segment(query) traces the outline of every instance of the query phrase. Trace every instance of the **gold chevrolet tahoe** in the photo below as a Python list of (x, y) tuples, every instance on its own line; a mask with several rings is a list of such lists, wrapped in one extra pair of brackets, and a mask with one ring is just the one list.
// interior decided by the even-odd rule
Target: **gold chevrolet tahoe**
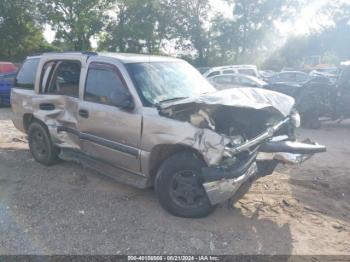
[(58, 158), (69, 161), (74, 161), (112, 177), (121, 182), (141, 188), (153, 187), (161, 205), (172, 214), (184, 217), (202, 217), (210, 214), (218, 203), (228, 200), (233, 201), (242, 195), (257, 178), (272, 174), (278, 163), (300, 164), (314, 154), (326, 151), (325, 147), (310, 142), (302, 143), (295, 141), (294, 130), (300, 123), (299, 115), (294, 109), (294, 99), (282, 94), (262, 89), (238, 88), (218, 91), (187, 62), (173, 58), (156, 56), (108, 53), (78, 52), (74, 53), (49, 53), (27, 58), (18, 73), (11, 96), (12, 109), (14, 113), (13, 123), (20, 130), (27, 133), (31, 152), (35, 160), (45, 165), (53, 165)]

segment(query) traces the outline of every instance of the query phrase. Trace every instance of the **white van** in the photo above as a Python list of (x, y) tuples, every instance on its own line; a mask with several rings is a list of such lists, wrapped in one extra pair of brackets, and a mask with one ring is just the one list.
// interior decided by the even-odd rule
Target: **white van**
[(248, 75), (256, 77), (260, 77), (257, 67), (258, 66), (252, 65), (229, 65), (231, 66), (226, 66), (216, 67), (212, 68), (204, 73), (203, 76), (207, 78), (213, 77), (218, 75), (229, 74), (241, 74)]

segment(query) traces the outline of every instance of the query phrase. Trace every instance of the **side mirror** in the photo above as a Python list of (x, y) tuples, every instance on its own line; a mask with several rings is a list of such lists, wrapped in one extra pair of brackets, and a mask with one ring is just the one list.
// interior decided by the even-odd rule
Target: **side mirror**
[(110, 99), (111, 104), (122, 109), (130, 110), (134, 108), (134, 103), (132, 97), (128, 91), (124, 90), (116, 89), (118, 90), (114, 90), (111, 94)]

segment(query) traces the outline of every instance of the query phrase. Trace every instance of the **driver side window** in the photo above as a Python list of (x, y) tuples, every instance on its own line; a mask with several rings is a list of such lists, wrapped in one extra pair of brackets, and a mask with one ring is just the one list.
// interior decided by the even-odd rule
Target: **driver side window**
[(124, 83), (116, 68), (114, 66), (105, 64), (98, 64), (94, 63), (90, 65), (87, 76), (85, 87), (84, 100), (97, 103), (108, 105), (113, 105), (111, 99), (113, 91), (119, 91), (121, 92), (127, 90)]

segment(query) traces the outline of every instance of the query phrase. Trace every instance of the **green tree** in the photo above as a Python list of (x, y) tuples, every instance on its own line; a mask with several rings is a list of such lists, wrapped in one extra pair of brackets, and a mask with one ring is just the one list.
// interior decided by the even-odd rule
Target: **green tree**
[(232, 4), (232, 18), (223, 18), (220, 14), (213, 19), (212, 26), (213, 44), (215, 48), (221, 50), (221, 56), (230, 62), (241, 63), (250, 63), (255, 62), (259, 54), (268, 49), (271, 41), (271, 35), (275, 35), (275, 21), (293, 17), (297, 5), (295, 0), (262, 0), (258, 1), (254, 0), (227, 0), (225, 1)]
[(91, 37), (96, 36), (104, 27), (108, 20), (108, 16), (106, 13), (110, 6), (111, 0), (44, 0), (38, 3), (39, 9), (41, 10), (43, 22), (48, 23), (56, 33), (56, 39), (58, 43), (64, 43), (64, 46), (76, 50), (87, 50), (91, 49), (91, 43), (90, 41)]
[(322, 60), (321, 62), (325, 64), (336, 64), (345, 60), (350, 60), (350, 49), (348, 44), (350, 41), (350, 4), (339, 1), (335, 1), (330, 3), (321, 10), (322, 13), (327, 15), (334, 23), (320, 29), (309, 34), (290, 38), (280, 49), (273, 53), (271, 57), (265, 61), (265, 67), (268, 68), (287, 66), (292, 67), (298, 67), (302, 65), (305, 58), (311, 56), (321, 56)]
[(210, 33), (208, 19), (209, 14), (211, 11), (211, 6), (208, 0), (169, 0), (167, 5), (169, 6), (168, 10), (170, 11), (168, 17), (172, 25), (172, 38), (176, 40), (176, 48), (181, 51), (191, 55), (193, 57), (193, 61), (196, 66), (206, 66), (208, 63), (208, 59), (210, 51)]
[(35, 2), (30, 0), (0, 0), (0, 59), (6, 60), (19, 61), (23, 59), (26, 56), (33, 53), (52, 50), (52, 47), (44, 39), (42, 33), (42, 29), (35, 20), (35, 16), (37, 15)]
[(165, 19), (164, 10), (162, 7), (162, 3), (158, 0), (146, 0), (142, 1), (136, 0), (118, 0), (115, 5), (116, 13), (116, 18), (111, 21), (107, 28), (107, 32), (103, 33), (99, 45), (99, 49), (112, 51), (125, 52), (148, 53), (159, 53), (163, 40), (166, 39), (166, 29), (164, 28), (167, 24)]

